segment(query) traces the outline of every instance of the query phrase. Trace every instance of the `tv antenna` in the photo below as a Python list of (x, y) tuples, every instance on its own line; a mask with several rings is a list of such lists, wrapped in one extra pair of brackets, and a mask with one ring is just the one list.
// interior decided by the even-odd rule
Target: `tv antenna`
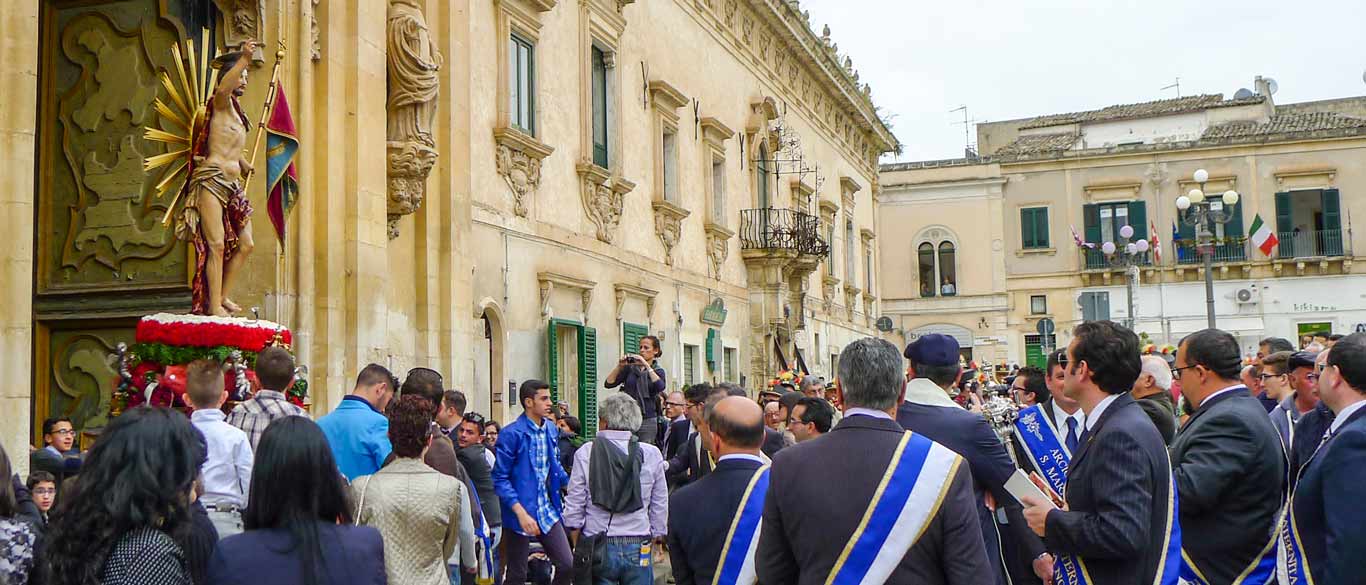
[(1159, 91), (1163, 91), (1175, 88), (1178, 98), (1181, 97), (1180, 82), (1180, 78), (1176, 76), (1174, 84), (1169, 85), (1164, 87)]
[(970, 132), (971, 126), (979, 120), (970, 118), (966, 104), (951, 110), (948, 113), (953, 113), (961, 111), (964, 119), (960, 122), (955, 122), (952, 124), (959, 124), (963, 125), (965, 149), (965, 158), (974, 158), (976, 154), (975, 152), (974, 145), (971, 141)]

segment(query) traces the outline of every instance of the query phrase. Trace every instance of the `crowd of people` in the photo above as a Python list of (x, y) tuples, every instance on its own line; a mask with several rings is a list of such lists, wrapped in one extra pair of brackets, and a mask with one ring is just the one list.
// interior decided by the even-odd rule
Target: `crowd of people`
[(593, 430), (552, 399), (549, 383), (527, 379), (516, 392), (519, 415), (505, 426), (474, 411), (435, 369), (413, 368), (401, 380), (384, 366), (368, 364), (337, 408), (315, 421), (284, 399), (295, 369), (288, 351), (268, 347), (255, 362), (261, 390), (227, 410), (223, 365), (204, 359), (186, 367), (186, 396), (192, 412), (140, 406), (112, 420), (88, 452), (75, 451), (72, 421), (58, 417), (43, 422), (44, 446), (30, 453), (30, 474), (23, 483), (1, 451), (0, 524), (0, 584), (185, 584), (651, 584), (662, 559), (678, 585), (864, 583), (981, 585), (1014, 583), (1167, 584), (1366, 583), (1366, 525), (1357, 502), (1366, 484), (1366, 333), (1332, 339), (1297, 351), (1286, 339), (1270, 338), (1246, 361), (1234, 336), (1212, 328), (1186, 336), (1172, 356), (1141, 355), (1137, 335), (1110, 321), (1077, 325), (1068, 346), (1049, 354), (1046, 366), (1018, 368), (1001, 389), (1019, 409), (1005, 427), (985, 411), (989, 396), (963, 401), (965, 371), (956, 339), (931, 333), (900, 349), (879, 338), (860, 339), (844, 348), (834, 384), (809, 375), (792, 387), (772, 386), (755, 398), (737, 385), (700, 383), (670, 393), (656, 338), (648, 337), (608, 375)]

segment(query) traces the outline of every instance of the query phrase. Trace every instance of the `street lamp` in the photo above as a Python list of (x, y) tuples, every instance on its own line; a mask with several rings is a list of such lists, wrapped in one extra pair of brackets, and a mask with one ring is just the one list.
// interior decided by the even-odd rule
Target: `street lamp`
[(1147, 240), (1130, 241), (1134, 234), (1133, 227), (1124, 224), (1119, 231), (1120, 238), (1117, 243), (1108, 241), (1101, 244), (1100, 248), (1108, 265), (1112, 267), (1124, 268), (1126, 276), (1126, 290), (1128, 311), (1125, 326), (1132, 330), (1136, 322), (1134, 294), (1139, 272), (1139, 265), (1144, 261), (1144, 256), (1149, 249), (1149, 244)]
[(1203, 255), (1207, 315), (1208, 328), (1216, 328), (1216, 319), (1214, 305), (1212, 268), (1214, 252), (1213, 226), (1226, 224), (1234, 218), (1230, 210), (1239, 200), (1239, 194), (1232, 190), (1225, 191), (1219, 198), (1208, 197), (1205, 192), (1205, 186), (1208, 179), (1208, 172), (1204, 169), (1197, 169), (1193, 176), (1194, 181), (1199, 184), (1198, 188), (1191, 189), (1187, 194), (1177, 198), (1176, 206), (1182, 222), (1196, 229), (1198, 253)]

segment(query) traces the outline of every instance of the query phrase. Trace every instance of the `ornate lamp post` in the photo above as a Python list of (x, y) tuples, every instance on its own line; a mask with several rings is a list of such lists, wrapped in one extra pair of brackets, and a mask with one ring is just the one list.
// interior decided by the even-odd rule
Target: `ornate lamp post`
[(1135, 235), (1132, 226), (1126, 225), (1120, 228), (1120, 239), (1116, 242), (1105, 242), (1101, 244), (1100, 249), (1110, 267), (1124, 267), (1126, 276), (1127, 317), (1125, 321), (1125, 326), (1132, 330), (1136, 322), (1134, 294), (1139, 274), (1139, 266), (1142, 262), (1145, 254), (1149, 249), (1149, 244), (1147, 240), (1128, 241)]
[(1213, 229), (1215, 225), (1228, 223), (1234, 218), (1227, 208), (1236, 205), (1239, 200), (1239, 194), (1232, 190), (1225, 191), (1219, 198), (1208, 198), (1204, 192), (1209, 173), (1204, 169), (1197, 169), (1193, 176), (1194, 180), (1200, 186), (1177, 198), (1176, 205), (1182, 223), (1195, 227), (1197, 238), (1197, 250), (1203, 257), (1207, 318), (1208, 328), (1216, 328), (1216, 319), (1214, 305), (1212, 264), (1215, 251)]

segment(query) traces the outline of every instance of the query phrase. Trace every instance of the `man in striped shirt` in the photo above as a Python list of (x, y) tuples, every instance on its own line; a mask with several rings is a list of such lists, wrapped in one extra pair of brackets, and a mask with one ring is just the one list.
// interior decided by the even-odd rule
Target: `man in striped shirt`
[(263, 349), (257, 356), (255, 371), (262, 387), (252, 398), (237, 404), (227, 418), (227, 422), (247, 433), (253, 450), (255, 450), (262, 434), (273, 420), (289, 416), (309, 416), (306, 410), (289, 402), (284, 394), (293, 384), (295, 376), (295, 366), (293, 356), (285, 349), (273, 346)]

